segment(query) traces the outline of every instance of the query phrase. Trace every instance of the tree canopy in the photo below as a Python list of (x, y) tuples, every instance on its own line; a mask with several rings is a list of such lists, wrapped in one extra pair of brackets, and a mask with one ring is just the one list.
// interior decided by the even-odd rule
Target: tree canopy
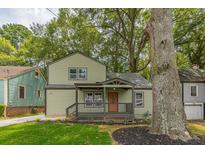
[[(29, 29), (22, 25), (16, 24), (7, 24), (0, 27), (0, 51), (1, 55), (13, 56), (13, 58), (20, 58), (21, 60), (16, 60), (15, 65), (39, 65), (43, 64), (45, 66), (50, 61), (63, 57), (68, 54), (73, 52), (80, 51), (105, 63), (109, 72), (139, 72), (148, 79), (150, 79), (150, 47), (149, 38), (146, 32), (146, 27), (150, 17), (150, 9), (125, 9), (119, 8), (117, 9), (59, 9), (59, 13), (51, 20), (45, 24), (40, 24), (36, 23), (31, 25)], [(199, 65), (200, 68), (205, 68), (205, 42), (205, 22), (203, 22), (205, 18), (205, 9), (173, 9), (173, 18), (174, 28), (173, 26), (175, 48), (177, 55), (177, 64), (179, 68), (187, 68), (195, 64)], [(1, 65), (10, 64), (9, 59), (5, 56), (1, 56)]]

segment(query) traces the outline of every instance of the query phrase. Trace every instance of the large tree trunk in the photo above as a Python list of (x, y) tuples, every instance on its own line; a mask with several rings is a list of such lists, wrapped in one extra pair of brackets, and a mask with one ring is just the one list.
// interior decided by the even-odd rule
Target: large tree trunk
[(151, 51), (152, 49), (151, 56), (152, 73), (153, 99), (153, 110), (152, 125), (150, 131), (151, 133), (160, 134), (164, 134), (168, 135), (171, 139), (180, 139), (185, 141), (191, 138), (186, 128), (186, 119), (182, 101), (181, 89), (178, 72), (177, 70), (176, 63), (175, 51), (174, 47), (172, 29), (172, 16), (171, 9), (152, 9), (152, 16), (149, 24), (147, 30), (150, 36), (151, 46)]

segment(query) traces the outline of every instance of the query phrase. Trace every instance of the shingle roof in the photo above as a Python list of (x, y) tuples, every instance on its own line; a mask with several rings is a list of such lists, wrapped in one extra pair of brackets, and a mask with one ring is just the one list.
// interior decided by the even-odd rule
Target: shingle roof
[(31, 69), (33, 67), (23, 66), (0, 66), (0, 78), (8, 78), (14, 76), (15, 76), (22, 73), (27, 71)]
[(178, 70), (179, 72), (180, 81), (183, 82), (205, 82), (205, 70), (199, 69), (192, 69), (188, 68), (190, 69), (180, 69)]
[(143, 77), (138, 73), (108, 73), (107, 75), (107, 79), (118, 78), (125, 80), (134, 84), (135, 84), (135, 88), (151, 88), (152, 86), (150, 82)]

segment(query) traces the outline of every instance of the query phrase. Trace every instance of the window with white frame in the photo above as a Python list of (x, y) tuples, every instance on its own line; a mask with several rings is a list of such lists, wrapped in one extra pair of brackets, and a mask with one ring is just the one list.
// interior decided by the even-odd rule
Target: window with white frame
[(75, 67), (77, 68), (68, 68), (68, 73), (69, 79), (74, 80), (86, 80), (87, 78), (87, 68), (79, 67)]
[(136, 92), (135, 95), (135, 107), (144, 107), (144, 96), (143, 92)]
[(85, 106), (88, 107), (102, 107), (103, 105), (103, 97), (102, 92), (86, 92), (85, 95)]
[(76, 80), (77, 78), (77, 68), (69, 68), (69, 79)]
[(78, 68), (78, 79), (83, 80), (85, 80), (87, 75), (87, 69), (85, 68)]
[(19, 98), (21, 99), (25, 99), (25, 87), (23, 86), (19, 86)]
[(194, 85), (192, 86), (191, 87), (191, 96), (197, 96), (198, 94), (198, 86)]
[(101, 107), (103, 104), (103, 97), (102, 92), (95, 92), (94, 95), (94, 105), (97, 107)]
[(85, 103), (86, 107), (92, 107), (93, 105), (93, 93), (92, 92), (89, 92), (85, 93)]

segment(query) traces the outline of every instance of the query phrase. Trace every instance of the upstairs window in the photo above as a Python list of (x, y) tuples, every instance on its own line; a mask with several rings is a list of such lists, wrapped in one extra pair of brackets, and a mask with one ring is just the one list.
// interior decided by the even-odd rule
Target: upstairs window
[(19, 86), (19, 97), (20, 99), (24, 99), (25, 97), (25, 87), (23, 86)]
[(143, 92), (138, 92), (136, 93), (135, 94), (135, 107), (143, 107), (144, 105), (144, 97)]
[(191, 96), (197, 96), (198, 94), (198, 87), (196, 86), (191, 86)]
[(87, 69), (85, 68), (78, 68), (78, 79), (85, 80), (87, 75)]
[(69, 74), (69, 79), (74, 80), (86, 80), (87, 78), (87, 69), (85, 68), (80, 67), (78, 68), (71, 68), (67, 69), (69, 70), (68, 76)]
[(69, 79), (76, 80), (77, 78), (77, 68), (69, 68)]

